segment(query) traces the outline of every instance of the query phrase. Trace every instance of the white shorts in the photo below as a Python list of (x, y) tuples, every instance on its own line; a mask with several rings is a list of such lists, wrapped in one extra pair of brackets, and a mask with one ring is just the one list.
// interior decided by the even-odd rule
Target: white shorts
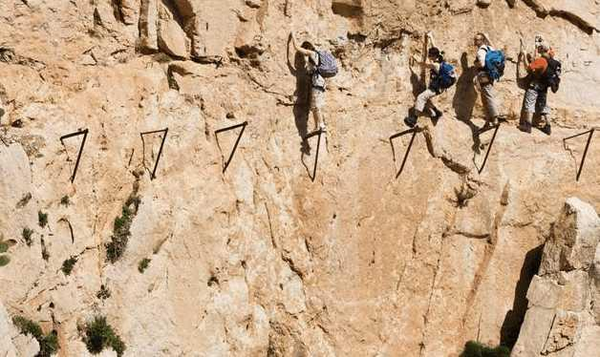
[(311, 89), (310, 102), (311, 103), (310, 108), (313, 109), (322, 109), (325, 105), (325, 90), (316, 87), (312, 87)]

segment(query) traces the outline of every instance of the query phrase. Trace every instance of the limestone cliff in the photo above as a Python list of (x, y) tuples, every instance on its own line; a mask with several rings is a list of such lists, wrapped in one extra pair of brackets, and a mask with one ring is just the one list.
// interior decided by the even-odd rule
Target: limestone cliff
[[(105, 317), (126, 344), (126, 356), (457, 356), (467, 340), (514, 345), (527, 309), (527, 289), (538, 268), (543, 242), (556, 235), (555, 220), (568, 197), (575, 196), (600, 210), (600, 138), (594, 135), (579, 182), (575, 180), (587, 138), (582, 136), (563, 143), (563, 138), (600, 126), (600, 104), (597, 100), (600, 81), (600, 5), (599, 1), (353, 0), (6, 0), (0, 2), (0, 238), (10, 262), (0, 268), (0, 325), (0, 353), (37, 354), (37, 343), (14, 329), (9, 318), (19, 315), (40, 323), (45, 332), (57, 330), (61, 356), (88, 356), (80, 327), (98, 314)], [(523, 93), (515, 77), (520, 35), (531, 52), (535, 34), (541, 34), (553, 47), (563, 64), (561, 90), (551, 96), (553, 135), (521, 133), (515, 128)], [(389, 137), (406, 129), (402, 121), (422, 85), (418, 74), (409, 70), (409, 57), (422, 54), (422, 35), (429, 30), (459, 72), (458, 84), (435, 100), (445, 116), (435, 125), (424, 117), (401, 176), (395, 179), (411, 136)], [(484, 118), (473, 84), (473, 33), (486, 31), (510, 59), (503, 80), (496, 85), (508, 121), (499, 129), (484, 171), (478, 173), (494, 132), (478, 133)], [(322, 136), (316, 178), (311, 179), (319, 135), (304, 140), (312, 125), (308, 118), (308, 80), (302, 59), (289, 44), (289, 31), (335, 53), (341, 72), (328, 83), (326, 118), (330, 132)], [(216, 130), (248, 121), (228, 170), (222, 171), (241, 128), (215, 136)], [(83, 135), (61, 140), (62, 135), (89, 130), (75, 179), (70, 183)], [(169, 128), (163, 145), (161, 132), (140, 137), (139, 133)], [(150, 177), (162, 145), (155, 179)], [(528, 346), (524, 336), (516, 347)]]

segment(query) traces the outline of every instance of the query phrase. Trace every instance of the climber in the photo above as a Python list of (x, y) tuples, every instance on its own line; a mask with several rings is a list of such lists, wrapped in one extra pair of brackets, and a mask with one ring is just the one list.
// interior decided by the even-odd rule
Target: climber
[(295, 49), (304, 55), (308, 66), (308, 70), (311, 76), (310, 107), (313, 115), (315, 126), (315, 130), (326, 131), (326, 124), (324, 119), (323, 110), (325, 103), (325, 95), (326, 87), (325, 78), (333, 77), (337, 72), (337, 66), (334, 58), (329, 52), (317, 50), (312, 43), (306, 41), (298, 48), (296, 37), (291, 33), (292, 42)]
[[(428, 48), (427, 56), (427, 60), (423, 62), (419, 62), (417, 58), (412, 58), (414, 62), (426, 68), (430, 69), (430, 77), (429, 86), (417, 96), (414, 106), (409, 110), (409, 114), (404, 120), (405, 124), (412, 128), (416, 125), (418, 117), (424, 114), (428, 114), (435, 123), (444, 114), (434, 106), (431, 102), (433, 98), (442, 93), (456, 82), (456, 74), (453, 66), (444, 61), (443, 53), (435, 46), (432, 34), (428, 32), (425, 37), (425, 47)], [(424, 112), (427, 106), (427, 113)]]
[(547, 105), (547, 96), (548, 88), (552, 88), (554, 92), (558, 90), (558, 86), (560, 71), (560, 63), (552, 58), (552, 53), (549, 47), (546, 43), (542, 42), (537, 45), (533, 57), (529, 54), (521, 51), (519, 55), (519, 61), (523, 61), (527, 70), (529, 83), (523, 99), (521, 122), (519, 128), (522, 132), (531, 133), (532, 122), (535, 114), (539, 114), (541, 121), (536, 125), (540, 130), (548, 135), (551, 135), (551, 126), (548, 117), (550, 109)]
[(478, 70), (477, 74), (474, 79), (474, 84), (479, 87), (481, 95), (482, 102), (486, 111), (486, 122), (482, 130), (498, 124), (499, 116), (495, 92), (493, 85), (503, 75), (504, 65), (504, 56), (501, 51), (494, 50), (488, 35), (480, 32), (475, 35), (474, 40), (474, 44), (477, 48), (475, 66)]

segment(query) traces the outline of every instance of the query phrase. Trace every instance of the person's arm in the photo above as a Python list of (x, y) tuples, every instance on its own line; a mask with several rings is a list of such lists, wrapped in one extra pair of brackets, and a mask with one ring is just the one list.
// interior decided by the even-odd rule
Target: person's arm
[(303, 54), (303, 55), (310, 56), (315, 52), (298, 46), (297, 41), (293, 33), (293, 31), (291, 34), (293, 46), (294, 46), (295, 50)]
[(479, 69), (483, 69), (485, 66), (485, 60), (487, 53), (488, 50), (485, 49), (480, 47), (477, 51), (476, 55), (475, 66), (475, 67)]
[(433, 36), (431, 32), (427, 32), (426, 36), (426, 40), (428, 43), (429, 47), (426, 48), (429, 48), (436, 47), (434, 41)]
[(434, 69), (434, 64), (429, 62), (428, 58), (424, 61), (420, 61), (418, 57), (415, 56), (417, 55), (413, 55), (412, 60), (413, 60), (413, 64), (415, 64), (428, 69)]

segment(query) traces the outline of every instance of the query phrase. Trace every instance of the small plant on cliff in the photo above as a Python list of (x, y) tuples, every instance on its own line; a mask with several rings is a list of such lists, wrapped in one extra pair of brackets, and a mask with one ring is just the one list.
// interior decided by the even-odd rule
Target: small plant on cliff
[(26, 227), (24, 227), (22, 232), (22, 236), (27, 246), (31, 246), (32, 242), (32, 239), (31, 239), (33, 232), (34, 231), (30, 229)]
[(460, 355), (460, 357), (510, 357), (510, 349), (504, 346), (499, 346), (494, 348), (486, 346), (478, 342), (474, 341), (468, 341), (465, 345), (465, 349)]
[(107, 322), (105, 316), (97, 316), (91, 321), (86, 323), (86, 324), (83, 328), (84, 335), (83, 340), (89, 352), (93, 354), (97, 354), (101, 352), (106, 348), (110, 347), (116, 352), (119, 357), (122, 356), (126, 348), (125, 344), (112, 328)]
[(62, 265), (61, 269), (64, 274), (68, 276), (72, 271), (73, 268), (77, 261), (77, 258), (72, 256), (70, 258), (65, 260)]
[(5, 255), (0, 255), (0, 267), (6, 266), (10, 261), (10, 260), (9, 256)]
[(145, 258), (141, 260), (138, 265), (138, 270), (140, 273), (144, 273), (144, 271), (148, 268), (149, 264), (151, 261), (151, 259), (147, 258)]
[(102, 284), (99, 291), (97, 292), (96, 297), (99, 299), (104, 300), (110, 298), (111, 294), (110, 290), (103, 284)]
[(61, 198), (60, 203), (61, 205), (68, 206), (70, 203), (69, 196), (67, 195), (65, 195)]
[(48, 357), (58, 352), (59, 346), (57, 332), (54, 330), (45, 335), (40, 325), (32, 321), (21, 316), (14, 316), (13, 321), (14, 325), (19, 329), (22, 334), (31, 335), (38, 342), (40, 349), (36, 357)]
[(477, 192), (466, 184), (464, 184), (459, 188), (461, 189), (454, 188), (455, 198), (452, 202), (455, 203), (456, 207), (463, 208), (467, 206), (470, 199), (474, 197), (477, 193)]
[(38, 211), (38, 222), (39, 226), (43, 228), (47, 225), (48, 221), (48, 215), (47, 213), (43, 213), (40, 209), (40, 211)]
[(116, 262), (123, 254), (125, 250), (129, 237), (131, 234), (130, 230), (133, 219), (137, 213), (139, 205), (141, 202), (140, 198), (134, 192), (129, 197), (123, 206), (121, 216), (115, 218), (113, 226), (113, 233), (111, 237), (111, 242), (106, 244), (107, 260), (112, 263)]

